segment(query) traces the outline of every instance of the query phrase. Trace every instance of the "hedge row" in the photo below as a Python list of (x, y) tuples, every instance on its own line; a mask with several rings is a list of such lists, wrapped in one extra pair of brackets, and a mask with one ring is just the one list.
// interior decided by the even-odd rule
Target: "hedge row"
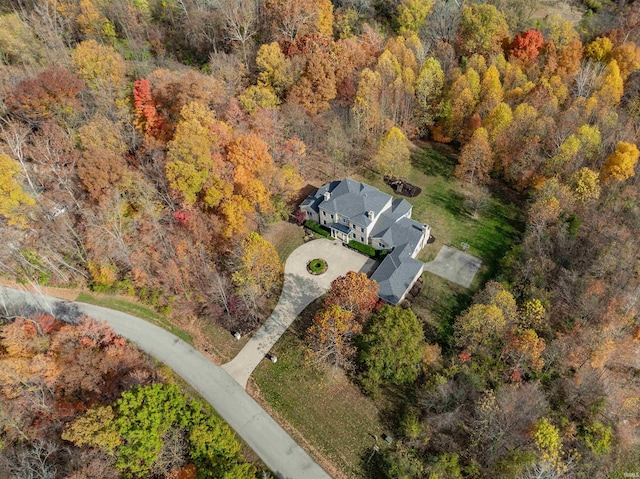
[(331, 234), (317, 222), (311, 220), (307, 220), (304, 222), (304, 226), (322, 236), (326, 238), (331, 238)]

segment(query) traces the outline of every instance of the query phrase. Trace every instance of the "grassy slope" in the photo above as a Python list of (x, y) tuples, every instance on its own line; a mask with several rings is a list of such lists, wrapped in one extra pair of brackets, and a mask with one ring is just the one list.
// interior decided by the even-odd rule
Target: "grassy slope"
[(166, 318), (147, 307), (126, 300), (105, 296), (94, 296), (88, 293), (82, 292), (77, 295), (76, 301), (112, 309), (136, 316), (165, 329), (184, 340), (186, 342), (193, 345), (193, 338), (188, 333), (177, 328)]

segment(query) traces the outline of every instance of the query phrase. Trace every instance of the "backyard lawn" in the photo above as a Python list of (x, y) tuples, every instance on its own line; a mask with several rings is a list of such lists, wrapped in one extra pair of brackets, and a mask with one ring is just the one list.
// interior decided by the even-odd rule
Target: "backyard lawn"
[(304, 229), (299, 226), (289, 222), (284, 221), (280, 221), (269, 226), (263, 236), (269, 242), (274, 245), (282, 263), (284, 264), (291, 252), (304, 243)]
[[(367, 476), (364, 470), (367, 454), (375, 443), (375, 437), (387, 432), (380, 420), (380, 414), (373, 401), (367, 397), (340, 371), (333, 373), (320, 371), (305, 362), (304, 344), (301, 337), (309, 321), (298, 319), (278, 342), (272, 351), (279, 358), (276, 364), (264, 360), (255, 371), (253, 377), (260, 389), (262, 398), (286, 420), (334, 466), (335, 470), (330, 470), (321, 458), (314, 457), (334, 477), (362, 478)], [(302, 315), (309, 316), (315, 308), (312, 304)]]

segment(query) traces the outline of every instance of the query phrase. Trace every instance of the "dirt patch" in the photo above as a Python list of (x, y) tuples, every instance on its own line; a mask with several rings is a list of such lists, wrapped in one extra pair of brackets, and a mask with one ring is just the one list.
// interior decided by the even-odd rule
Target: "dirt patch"
[(386, 177), (384, 181), (387, 185), (391, 187), (396, 194), (413, 198), (421, 193), (421, 188), (414, 185), (404, 180), (395, 178)]

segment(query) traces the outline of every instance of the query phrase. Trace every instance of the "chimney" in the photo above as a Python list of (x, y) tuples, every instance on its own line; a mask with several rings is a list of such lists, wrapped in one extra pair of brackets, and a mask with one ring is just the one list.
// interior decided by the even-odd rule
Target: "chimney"
[(369, 219), (373, 220), (375, 215), (375, 212), (371, 210), (367, 212), (367, 217), (368, 215)]
[(331, 193), (329, 192), (325, 192), (324, 195), (324, 201), (329, 201), (331, 197)]

